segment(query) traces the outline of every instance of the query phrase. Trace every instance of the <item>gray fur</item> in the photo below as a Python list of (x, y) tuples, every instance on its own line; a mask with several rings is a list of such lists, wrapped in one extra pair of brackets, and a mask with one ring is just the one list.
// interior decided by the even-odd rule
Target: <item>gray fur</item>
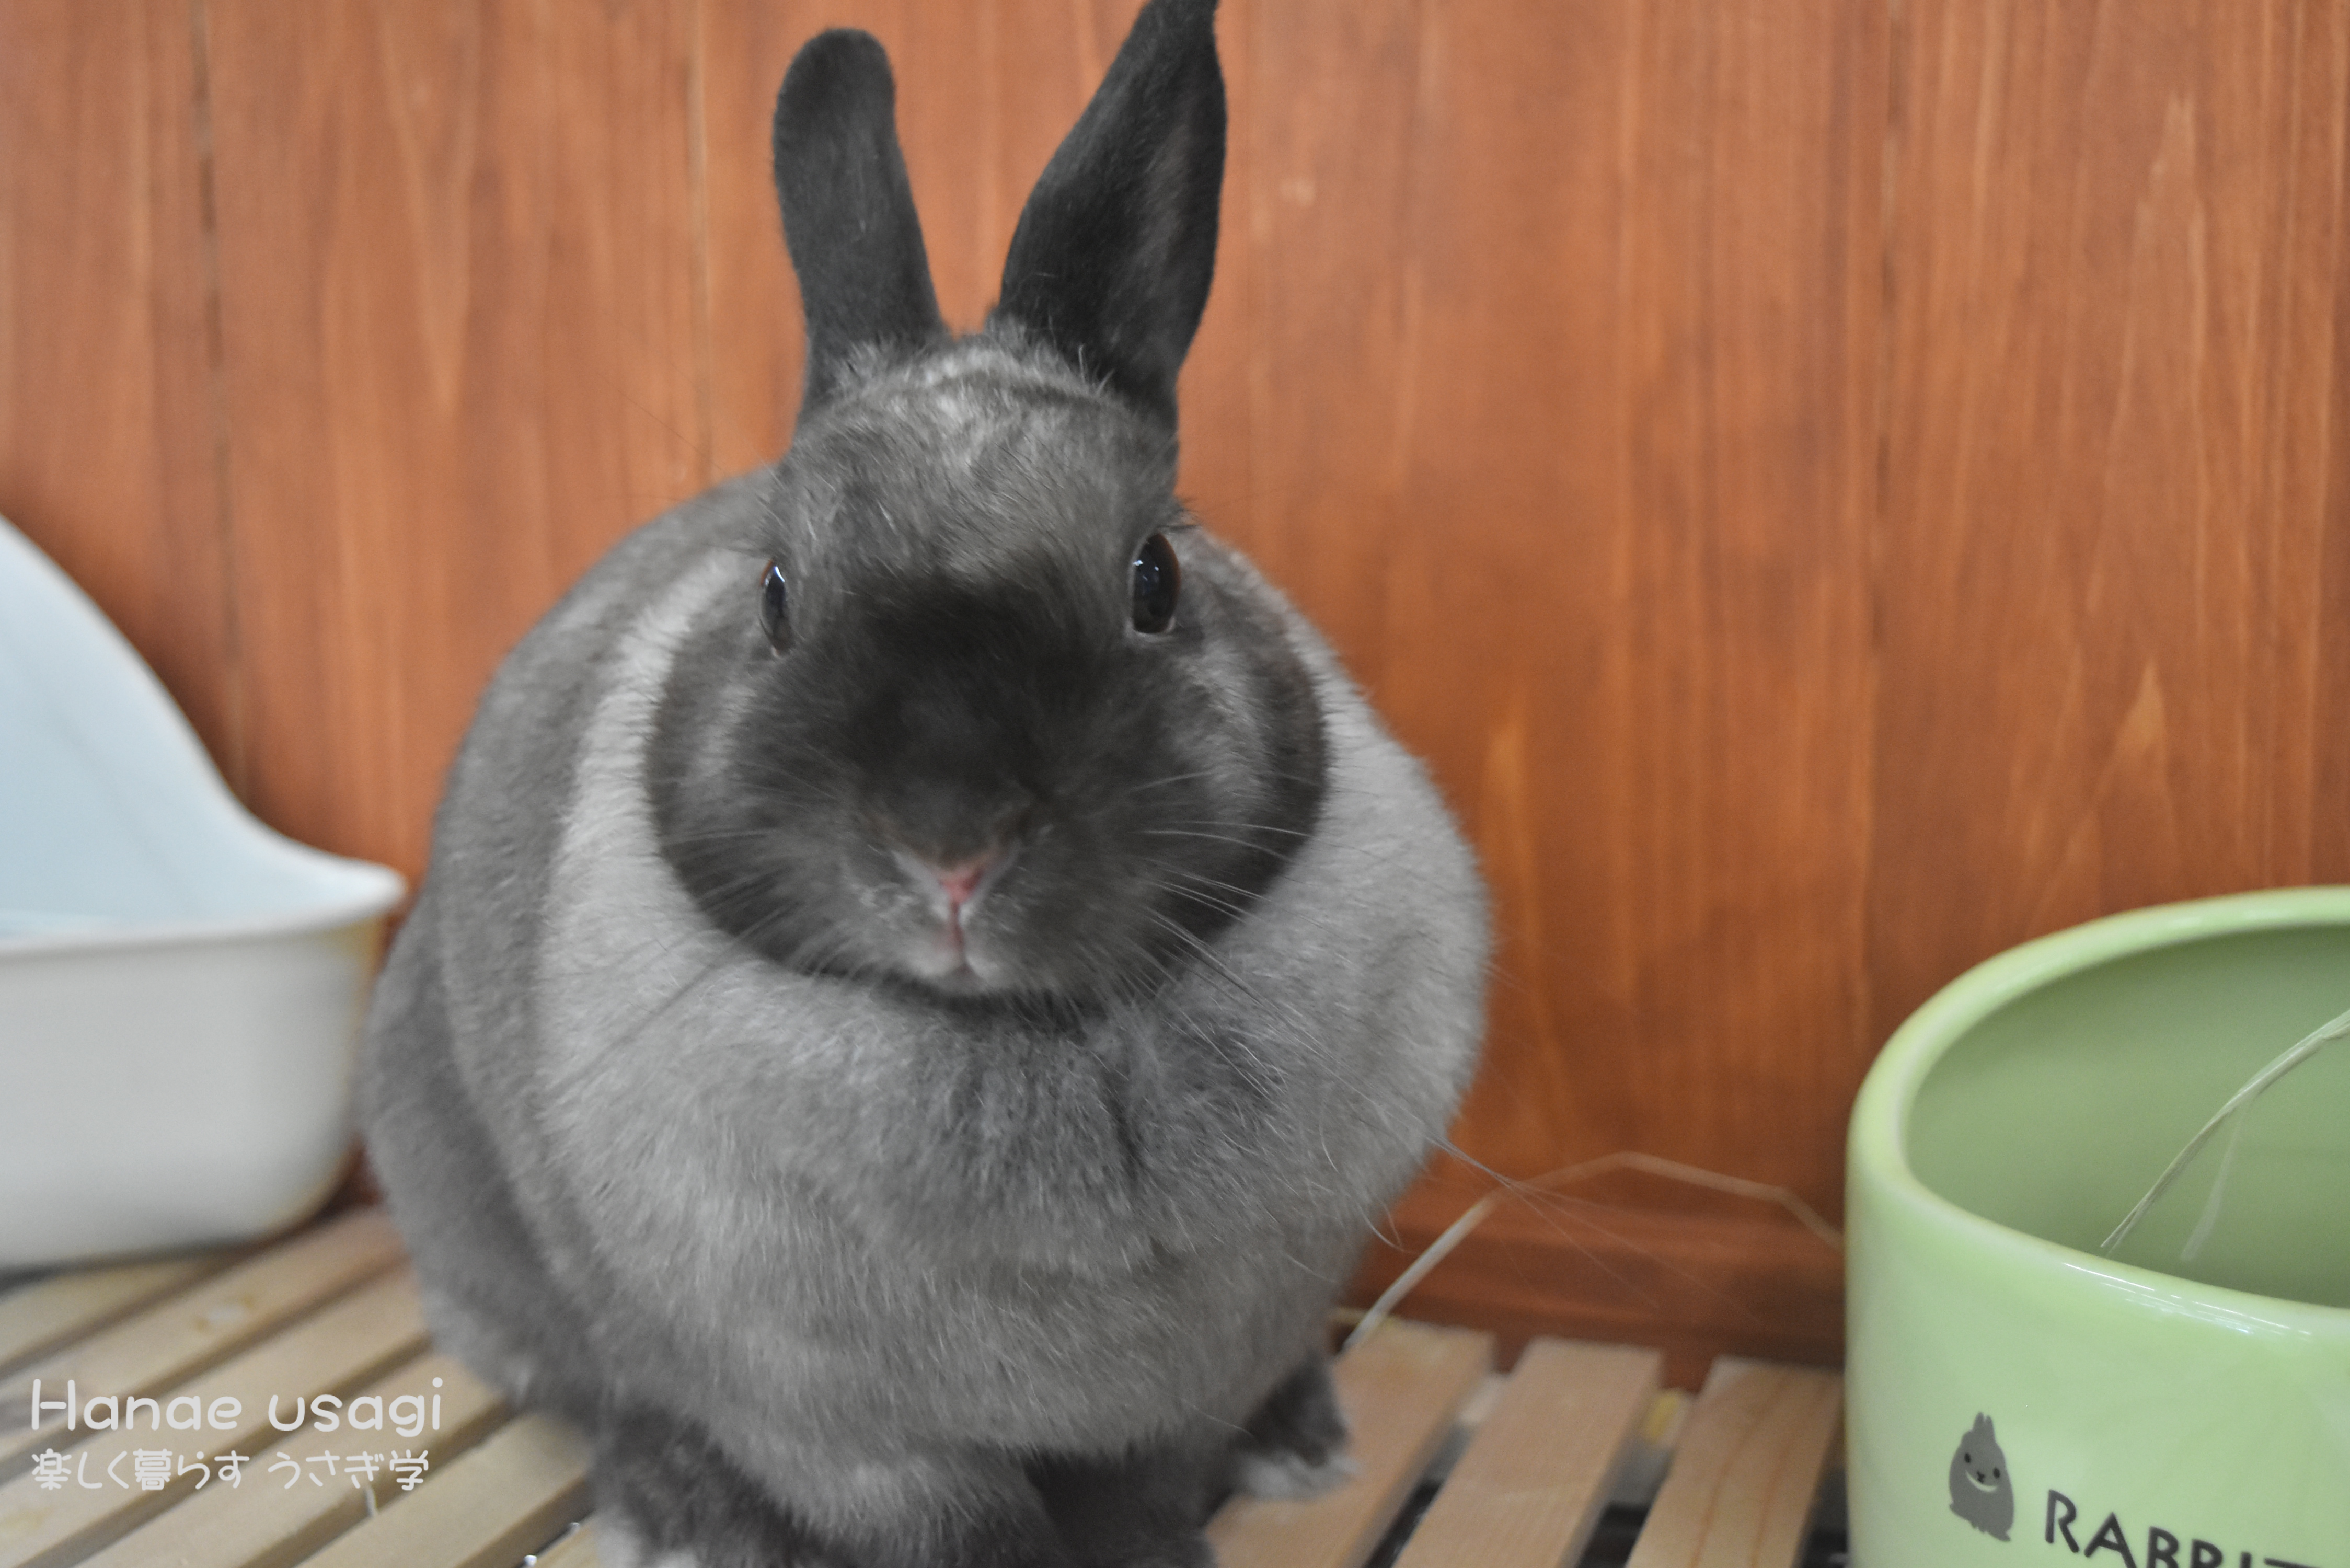
[[(597, 566), (504, 663), (451, 774), (426, 884), (380, 983), (365, 1051), (362, 1110), (373, 1158), (419, 1263), (436, 1334), (510, 1394), (591, 1425), (613, 1549), (642, 1562), (1203, 1563), (1197, 1517), (1233, 1473), (1293, 1481), (1340, 1473), (1339, 1428), (1319, 1362), (1324, 1317), (1372, 1224), (1440, 1137), (1474, 1065), (1489, 937), (1473, 862), (1421, 769), (1391, 741), (1318, 638), (1242, 558), (1194, 526), (1171, 498), (1172, 436), (1003, 320), (964, 343), (845, 364), (779, 468), (731, 482), (645, 526)], [(1168, 857), (1214, 852), (1159, 843), (1074, 863), (1053, 856), (1159, 781), (1115, 776), (1116, 753), (1023, 761), (1040, 799), (997, 886), (971, 907), (968, 966), (943, 978), (925, 953), (941, 906), (871, 845), (861, 790), (889, 790), (831, 757), (761, 752), (778, 724), (855, 739), (859, 692), (792, 686), (898, 602), (969, 604), (975, 647), (1101, 666), (1072, 687), (1110, 711), (1058, 715), (1047, 736), (1127, 734), (1136, 715), (1180, 732), (1135, 738), (1197, 759), (1185, 807), (1244, 825), (1282, 808), (1296, 822), (1193, 936), (1167, 940)], [(773, 898), (813, 903), (826, 940), (770, 950), (714, 919), (662, 822), (662, 800), (742, 827), (754, 873), (777, 856)], [(1123, 564), (1150, 529), (1179, 529), (1184, 593), (1178, 633), (1149, 640), (1118, 624)], [(767, 556), (789, 562), (796, 646), (779, 657), (759, 632), (755, 583)], [(819, 780), (779, 818), (728, 794), (762, 766)], [(1016, 667), (987, 677), (1015, 700), (1032, 675)], [(961, 680), (968, 670), (916, 664), (910, 678)]]

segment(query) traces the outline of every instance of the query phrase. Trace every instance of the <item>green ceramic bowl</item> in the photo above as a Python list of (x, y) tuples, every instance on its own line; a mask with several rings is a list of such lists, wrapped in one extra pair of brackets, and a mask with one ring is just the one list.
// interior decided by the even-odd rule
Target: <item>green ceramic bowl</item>
[[(2247, 1110), (2231, 1158), (2220, 1133), (2112, 1260), (2098, 1246), (2202, 1123), (2261, 1066), (2350, 1006), (2350, 887), (2266, 892), (2136, 911), (2034, 941), (1980, 966), (1940, 992), (1893, 1036), (1866, 1080), (1852, 1117), (1848, 1183), (1848, 1488), (1856, 1568), (2094, 1563), (2102, 1568), (2350, 1568), (2350, 1041), (2322, 1049)], [(2189, 1251), (2223, 1163), (2227, 1179), (2200, 1246)]]

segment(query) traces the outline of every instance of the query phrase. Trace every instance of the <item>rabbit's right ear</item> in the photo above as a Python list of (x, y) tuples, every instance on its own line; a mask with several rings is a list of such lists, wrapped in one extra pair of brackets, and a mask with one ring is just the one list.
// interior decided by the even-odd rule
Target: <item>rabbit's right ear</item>
[(877, 40), (862, 31), (834, 28), (804, 44), (785, 75), (777, 100), (773, 133), (775, 172), (786, 242), (800, 287), (806, 324), (806, 354), (801, 419), (837, 391), (855, 349), (872, 345), (893, 358), (944, 338), (948, 335), (936, 302), (922, 236), (894, 125), (894, 85), (886, 53)]

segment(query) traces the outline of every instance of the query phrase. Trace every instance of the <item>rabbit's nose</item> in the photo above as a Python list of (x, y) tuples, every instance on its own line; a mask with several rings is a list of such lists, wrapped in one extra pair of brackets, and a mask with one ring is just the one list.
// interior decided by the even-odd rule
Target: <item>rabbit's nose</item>
[(910, 867), (920, 864), (922, 875), (937, 877), (942, 887), (968, 867), (985, 867), (1011, 854), (1030, 834), (1039, 804), (1037, 795), (1022, 786), (1000, 784), (983, 788), (953, 779), (918, 779), (904, 784), (868, 809), (867, 825), (881, 844)]
[(963, 921), (971, 907), (982, 898), (1016, 856), (1016, 846), (998, 844), (969, 857), (949, 861), (901, 848), (896, 851), (898, 861), (918, 887), (926, 882), (937, 888), (941, 900), (932, 906), (959, 952)]
[(951, 867), (926, 866), (946, 897), (951, 912), (957, 911), (972, 900), (982, 882), (1003, 858), (1001, 852), (991, 852)]

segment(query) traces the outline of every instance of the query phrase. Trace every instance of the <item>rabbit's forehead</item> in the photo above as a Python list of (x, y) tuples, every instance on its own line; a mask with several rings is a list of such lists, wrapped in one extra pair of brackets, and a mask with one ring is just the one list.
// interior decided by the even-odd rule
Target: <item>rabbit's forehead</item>
[(794, 456), (793, 545), (806, 568), (925, 576), (975, 582), (999, 577), (1019, 563), (1055, 558), (1073, 566), (1122, 559), (1139, 535), (1174, 511), (1168, 463), (1133, 421), (1087, 390), (983, 364), (870, 384), (848, 409), (804, 437)]

